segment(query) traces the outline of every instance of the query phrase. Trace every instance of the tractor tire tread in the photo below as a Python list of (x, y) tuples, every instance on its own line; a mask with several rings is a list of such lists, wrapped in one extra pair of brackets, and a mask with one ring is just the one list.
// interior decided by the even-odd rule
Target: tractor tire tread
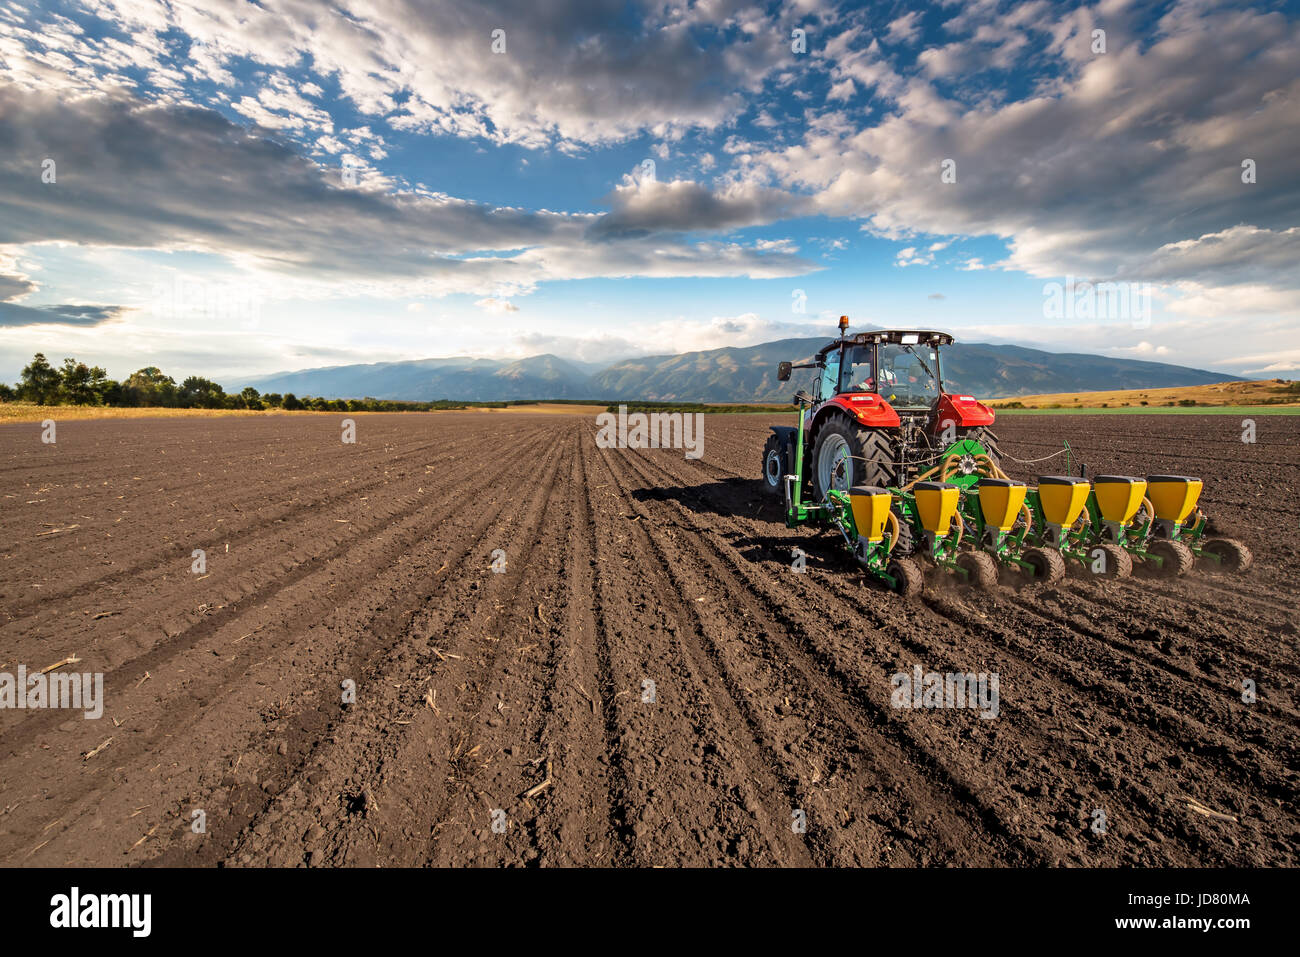
[(1029, 573), (1033, 581), (1046, 587), (1051, 587), (1063, 580), (1066, 574), (1066, 567), (1064, 557), (1056, 548), (1041, 548), (1035, 547), (1026, 550), (1022, 555), (1023, 560), (1030, 562), (1034, 566), (1034, 570)]
[(894, 558), (887, 565), (887, 573), (897, 581), (895, 590), (903, 599), (914, 599), (922, 590), (924, 586), (924, 573), (916, 562), (908, 558)]
[(1223, 560), (1215, 563), (1219, 568), (1229, 571), (1240, 572), (1249, 568), (1253, 561), (1253, 556), (1248, 547), (1236, 539), (1224, 538), (1215, 538), (1206, 542), (1203, 549), (1214, 554), (1223, 555)]
[(991, 555), (984, 551), (964, 551), (959, 554), (956, 560), (957, 566), (967, 572), (966, 584), (981, 590), (990, 590), (998, 584), (998, 572), (997, 563)]

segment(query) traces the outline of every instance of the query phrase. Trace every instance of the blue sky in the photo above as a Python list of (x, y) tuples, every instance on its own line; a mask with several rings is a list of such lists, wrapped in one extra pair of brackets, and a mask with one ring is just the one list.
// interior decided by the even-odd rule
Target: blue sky
[[(861, 324), (939, 327), (964, 338), (1167, 361), (1256, 376), (1293, 376), (1300, 363), (1300, 158), (1300, 27), (1295, 4), (987, 2), (845, 5), (818, 2), (519, 3), (374, 0), (318, 5), (284, 0), (94, 0), (85, 4), (0, 2), (0, 379), (12, 381), (35, 350), (99, 362), (118, 378), (151, 363), (177, 375), (211, 374), (228, 387), (276, 370), (441, 355), (519, 356), (547, 352), (591, 362), (831, 332), (840, 313)], [(1095, 305), (1063, 317), (1047, 308), (1054, 288)], [(1124, 290), (1123, 304), (1069, 278)]]

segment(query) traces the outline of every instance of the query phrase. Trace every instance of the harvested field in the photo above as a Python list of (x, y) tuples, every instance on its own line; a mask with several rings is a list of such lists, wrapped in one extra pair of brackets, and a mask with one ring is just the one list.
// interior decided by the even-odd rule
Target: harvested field
[[(1242, 443), (1239, 416), (1006, 417), (998, 426), (1004, 452), (1023, 460), (1051, 454), (1066, 437), (1091, 472), (1202, 474), (1207, 512), (1255, 550), (1256, 566), (1240, 578), (1198, 571), (1185, 580), (1097, 581), (1075, 570), (1060, 588), (958, 589), (937, 578), (913, 604), (866, 584), (830, 536), (783, 528), (778, 508), (760, 501), (757, 478), (767, 425), (794, 417), (710, 415), (700, 461), (675, 452), (597, 449), (592, 416), (455, 413), (360, 416), (354, 445), (341, 444), (339, 422), (323, 415), (61, 422), (56, 445), (42, 445), (38, 425), (0, 425), (0, 673), (82, 659), (57, 671), (103, 672), (106, 706), (98, 721), (66, 710), (0, 710), (0, 862), (9, 865), (906, 865), (1295, 866), (1300, 863), (1297, 560), (1300, 418), (1261, 419), (1255, 444)], [(891, 708), (891, 674), (923, 670), (998, 673), (1001, 713), (990, 721), (971, 710)], [(1060, 460), (1008, 469), (1019, 478), (1063, 470)], [(807, 574), (790, 570), (793, 546), (808, 550)], [(1255, 681), (1258, 701), (1242, 703), (1242, 680)]]

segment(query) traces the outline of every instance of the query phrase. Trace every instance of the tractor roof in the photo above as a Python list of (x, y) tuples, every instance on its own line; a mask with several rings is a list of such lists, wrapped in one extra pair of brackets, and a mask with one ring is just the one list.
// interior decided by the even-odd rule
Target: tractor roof
[(854, 345), (864, 345), (876, 343), (899, 344), (904, 343), (931, 346), (947, 346), (954, 342), (953, 336), (942, 332), (926, 330), (873, 330), (834, 340), (820, 350), (817, 355), (822, 356), (843, 344)]

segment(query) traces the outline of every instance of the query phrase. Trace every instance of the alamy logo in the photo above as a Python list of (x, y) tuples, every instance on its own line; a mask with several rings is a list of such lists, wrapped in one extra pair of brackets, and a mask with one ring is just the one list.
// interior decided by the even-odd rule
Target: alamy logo
[(599, 429), (595, 441), (599, 448), (657, 449), (662, 448), (685, 449), (685, 459), (699, 459), (703, 456), (704, 418), (702, 413), (627, 413), (627, 405), (619, 405), (617, 416), (610, 412), (601, 413), (595, 418)]
[(1046, 319), (1130, 320), (1135, 328), (1149, 328), (1151, 320), (1152, 288), (1150, 283), (1093, 281), (1066, 275), (1064, 284), (1050, 281), (1043, 286), (1044, 305), (1043, 314)]
[(51, 899), (50, 926), (56, 928), (130, 928), (136, 938), (149, 937), (151, 930), (151, 894), (83, 894), (74, 886), (69, 894), (56, 894)]
[(103, 713), (103, 673), (50, 673), (38, 672), (29, 675), (25, 665), (19, 665), (16, 674), (0, 671), (0, 709), (64, 709), (83, 710), (85, 719), (99, 719)]
[(892, 676), (891, 682), (893, 689), (891, 700), (893, 707), (902, 709), (919, 708), (962, 708), (979, 709), (981, 719), (995, 719), (999, 712), (999, 675), (995, 673), (952, 673), (924, 672), (920, 664), (915, 664), (911, 673), (899, 672)]

